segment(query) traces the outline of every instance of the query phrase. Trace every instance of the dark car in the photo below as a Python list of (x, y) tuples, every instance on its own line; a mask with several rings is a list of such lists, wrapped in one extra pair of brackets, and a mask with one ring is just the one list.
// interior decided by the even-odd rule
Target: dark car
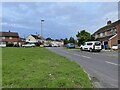
[(65, 46), (68, 48), (75, 48), (75, 44), (71, 43), (69, 43)]

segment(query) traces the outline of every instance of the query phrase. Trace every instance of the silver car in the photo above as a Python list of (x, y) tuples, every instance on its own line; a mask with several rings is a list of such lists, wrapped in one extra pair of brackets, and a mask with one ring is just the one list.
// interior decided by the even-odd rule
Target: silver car
[(22, 47), (35, 47), (35, 44), (31, 44), (30, 43), (22, 45)]

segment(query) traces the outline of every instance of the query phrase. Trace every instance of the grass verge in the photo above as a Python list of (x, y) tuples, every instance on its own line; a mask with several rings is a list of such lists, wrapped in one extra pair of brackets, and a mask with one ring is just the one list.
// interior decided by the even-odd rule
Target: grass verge
[(92, 86), (92, 84), (87, 75), (79, 65), (72, 61), (71, 61), (64, 57), (54, 53), (44, 48), (40, 48), (34, 47), (36, 48), (3, 48), (2, 51), (2, 84), (3, 88), (31, 88), (29, 87), (38, 88), (91, 88)]

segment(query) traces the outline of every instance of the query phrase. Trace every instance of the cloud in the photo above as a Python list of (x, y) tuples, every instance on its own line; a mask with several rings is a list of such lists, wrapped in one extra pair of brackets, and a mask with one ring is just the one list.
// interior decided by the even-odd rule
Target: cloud
[(3, 23), (10, 23), (6, 25), (3, 25), (5, 29), (9, 29), (10, 27), (8, 26), (12, 25), (14, 28), (14, 30), (18, 30), (21, 34), (21, 35), (28, 34), (36, 32), (40, 33), (41, 22), (41, 19), (44, 19), (45, 21), (43, 24), (43, 28), (45, 37), (62, 38), (62, 37), (64, 38), (72, 36), (76, 37), (75, 36), (76, 33), (77, 35), (77, 32), (83, 29), (85, 29), (89, 32), (92, 33), (103, 26), (106, 25), (106, 18), (111, 19), (109, 20), (116, 21), (117, 19), (117, 12), (118, 14), (117, 7), (118, 9), (117, 3), (109, 3), (105, 2), (103, 3), (93, 2), (95, 3), (89, 2), (71, 2), (73, 3), (67, 2), (56, 2), (58, 3), (50, 2), (39, 2), (41, 3), (35, 2), (19, 2), (15, 3), (14, 2), (10, 3), (3, 3), (2, 9), (3, 11), (2, 17), (3, 19)]

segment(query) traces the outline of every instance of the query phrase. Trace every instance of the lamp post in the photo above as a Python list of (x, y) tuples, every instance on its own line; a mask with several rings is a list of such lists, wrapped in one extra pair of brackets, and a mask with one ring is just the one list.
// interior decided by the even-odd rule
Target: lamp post
[(45, 20), (41, 20), (41, 37), (42, 35), (42, 24), (44, 21)]

